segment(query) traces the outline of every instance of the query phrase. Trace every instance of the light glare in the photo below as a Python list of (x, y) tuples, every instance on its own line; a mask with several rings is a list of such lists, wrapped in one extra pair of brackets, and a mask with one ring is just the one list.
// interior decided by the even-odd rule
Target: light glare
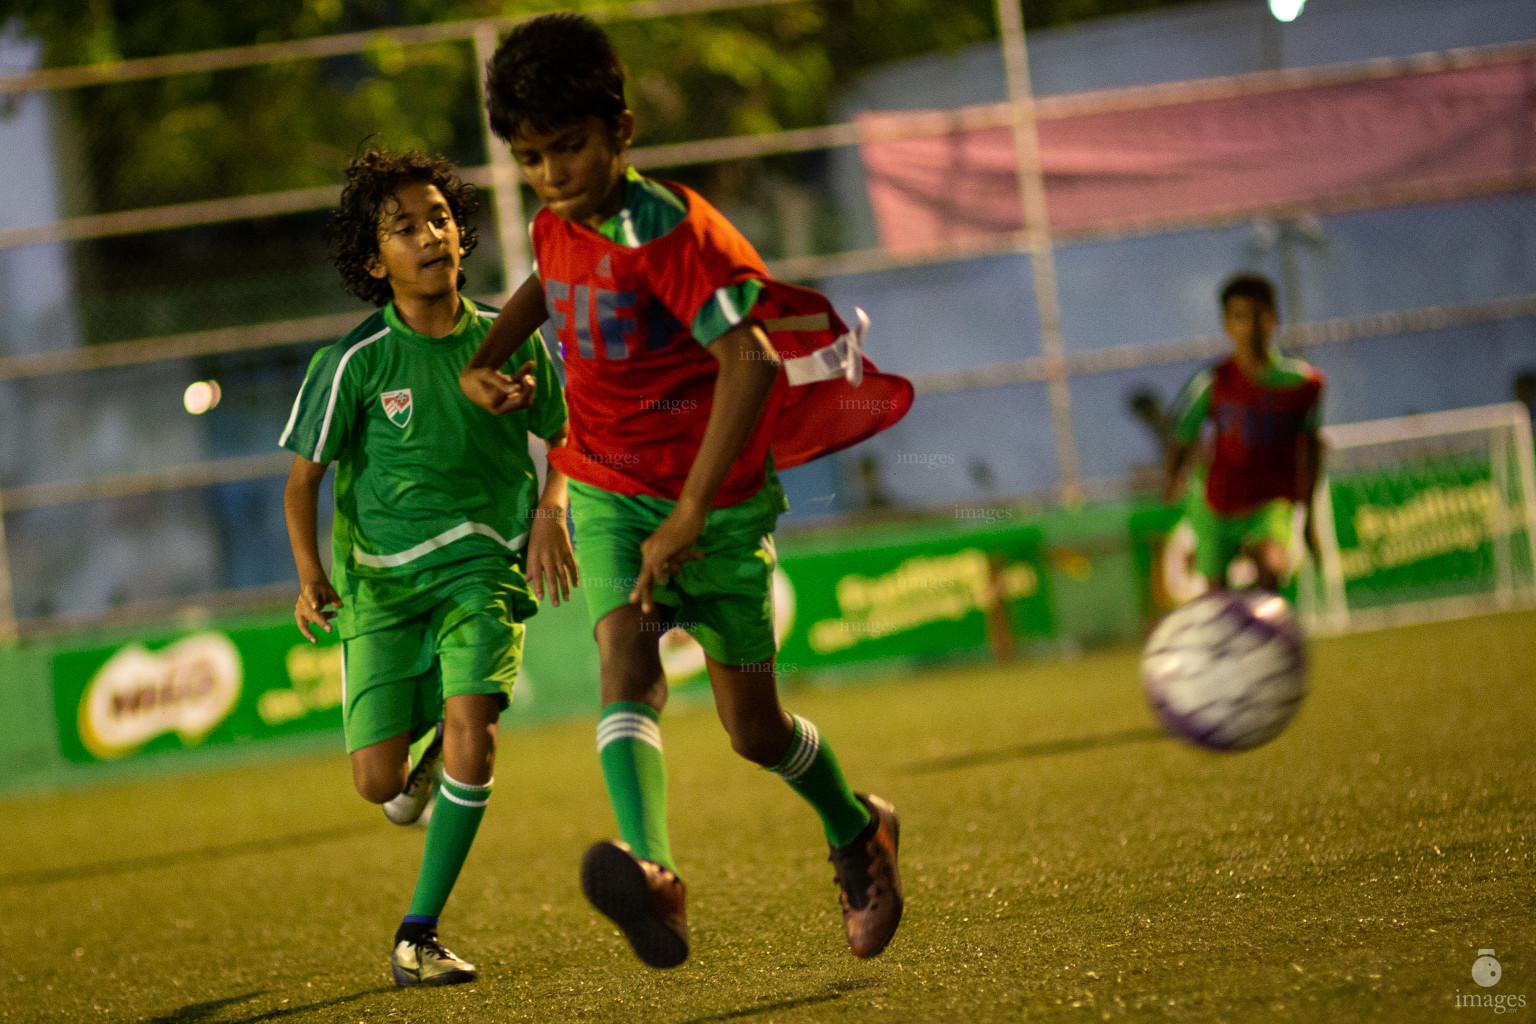
[(221, 389), (216, 381), (197, 381), (187, 387), (184, 393), (184, 406), (187, 412), (196, 415), (205, 413), (217, 405), (221, 397)]
[(1269, 8), (1272, 14), (1278, 21), (1286, 23), (1292, 22), (1302, 13), (1306, 0), (1269, 0)]

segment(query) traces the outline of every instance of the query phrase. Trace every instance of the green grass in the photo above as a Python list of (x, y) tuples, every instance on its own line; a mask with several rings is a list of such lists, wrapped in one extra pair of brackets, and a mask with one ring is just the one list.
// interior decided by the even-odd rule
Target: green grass
[(355, 795), (339, 754), (0, 803), (4, 857), (0, 881), (0, 1019), (197, 1022), (426, 1021), (971, 1021), (1163, 1019), (1178, 1021), (1464, 1020), (1493, 1012), (1454, 1008), (1479, 948), (1496, 948), (1505, 976), (1493, 994), (1526, 995), (1526, 1009), (1496, 1019), (1529, 1020), (1536, 1010), (1532, 772), (1536, 764), (1536, 615), (1518, 614), (1321, 641), (1314, 645), (1313, 693), (1292, 728), (1269, 747), (1241, 755), (1211, 755), (1153, 735), (1128, 652), (1054, 664), (933, 672), (891, 683), (790, 693), (789, 704), (829, 736), (855, 784), (888, 795), (902, 811), (907, 918), (888, 952), (872, 962), (854, 961), (843, 946), (829, 866), (814, 816), (775, 778), (735, 759), (708, 708), (678, 709), (666, 717), (674, 847), (689, 885), (694, 958), (675, 973), (648, 972), (579, 897), (576, 864), (587, 843), (612, 833), (588, 721), (504, 735), (492, 808), (443, 922), (443, 940), (482, 968), (477, 984), (436, 991), (394, 991), (385, 964), (391, 933), (408, 899), (424, 833), (394, 828)]

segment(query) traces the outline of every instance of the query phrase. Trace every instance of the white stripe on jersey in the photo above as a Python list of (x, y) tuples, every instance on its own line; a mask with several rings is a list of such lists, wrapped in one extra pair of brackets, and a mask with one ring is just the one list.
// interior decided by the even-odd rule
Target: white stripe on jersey
[(286, 447), (287, 442), (295, 426), (304, 392), (304, 387), (308, 382), (307, 374), (293, 403), (290, 415), (278, 443), (279, 447)]
[(487, 536), (512, 551), (520, 550), (526, 541), (527, 532), (510, 540), (503, 539), (494, 528), (484, 524), (473, 522), (465, 522), (404, 551), (387, 555), (374, 555), (353, 548), (353, 557), (358, 564), (374, 568), (394, 568), (408, 563), (458, 540), (471, 535)]
[(334, 413), (339, 385), (347, 363), (356, 352), (378, 340), (389, 333), (390, 329), (386, 327), (378, 332), (358, 342), (346, 351), (339, 362), (333, 378), (326, 411), (312, 460), (317, 463), (322, 461), (322, 455)]

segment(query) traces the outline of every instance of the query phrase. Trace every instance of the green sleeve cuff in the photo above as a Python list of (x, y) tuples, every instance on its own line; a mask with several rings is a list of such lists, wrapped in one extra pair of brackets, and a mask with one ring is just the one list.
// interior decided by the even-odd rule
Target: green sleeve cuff
[(763, 283), (754, 278), (716, 290), (707, 300), (694, 318), (691, 331), (697, 341), (706, 346), (745, 320), (763, 289)]

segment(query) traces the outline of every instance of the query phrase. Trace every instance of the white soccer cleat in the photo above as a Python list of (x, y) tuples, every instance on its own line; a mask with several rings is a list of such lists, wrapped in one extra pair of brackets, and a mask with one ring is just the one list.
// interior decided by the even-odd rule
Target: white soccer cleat
[(420, 820), (436, 792), (441, 772), (443, 755), (443, 726), (438, 722), (434, 737), (408, 776), (404, 790), (398, 795), (382, 805), (386, 817), (393, 823), (399, 825), (410, 825)]

